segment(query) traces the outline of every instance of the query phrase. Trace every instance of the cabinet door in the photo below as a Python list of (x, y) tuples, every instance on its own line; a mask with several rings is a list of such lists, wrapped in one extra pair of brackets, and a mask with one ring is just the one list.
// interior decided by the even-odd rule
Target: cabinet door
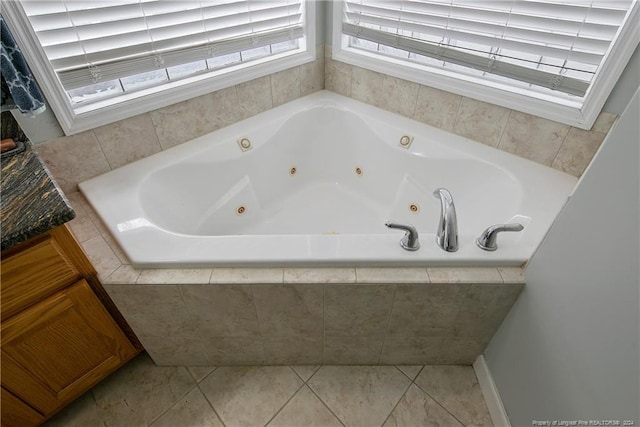
[(1, 406), (0, 404), (1, 413), (0, 418), (2, 427), (23, 427), (38, 426), (44, 421), (44, 417), (33, 409), (3, 388), (1, 390)]
[(16, 315), (2, 323), (1, 333), (2, 367), (2, 385), (46, 416), (74, 399), (116, 369), (135, 354), (134, 348), (98, 300), (85, 280), (80, 281)]
[(2, 259), (1, 282), (0, 290), (2, 302), (1, 315), (3, 320), (12, 316), (34, 302), (41, 300), (81, 278), (80, 274), (75, 267), (68, 259), (63, 249), (57, 241), (48, 236), (44, 240), (26, 249)]

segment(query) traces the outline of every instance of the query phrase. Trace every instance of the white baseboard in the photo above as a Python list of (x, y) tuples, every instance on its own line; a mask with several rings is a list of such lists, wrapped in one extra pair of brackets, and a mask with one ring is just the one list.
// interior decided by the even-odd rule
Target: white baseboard
[(480, 388), (484, 397), (491, 417), (495, 427), (511, 427), (511, 425), (497, 388), (493, 380), (493, 378), (483, 355), (481, 354), (476, 359), (473, 365), (474, 370), (479, 383)]

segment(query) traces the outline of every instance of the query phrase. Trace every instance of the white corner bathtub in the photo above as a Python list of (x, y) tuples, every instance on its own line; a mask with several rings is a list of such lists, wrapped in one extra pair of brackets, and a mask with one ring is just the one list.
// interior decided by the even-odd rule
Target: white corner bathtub
[[(522, 265), (531, 257), (574, 187), (577, 178), (452, 134), (327, 91), (320, 91), (79, 184), (81, 190), (136, 267), (275, 266), (501, 266)], [(440, 214), (440, 202), (431, 193), (441, 186), (451, 191), (458, 215), (459, 251), (448, 253), (439, 248), (434, 240)], [(482, 251), (474, 241), (488, 225), (518, 222), (526, 227), (520, 232), (507, 232), (499, 234), (496, 252)], [(404, 232), (387, 228), (385, 221), (415, 225), (422, 248), (414, 252), (403, 250), (399, 244)], [(404, 134), (414, 139), (408, 149), (399, 144)], [(239, 140), (249, 139), (252, 148), (242, 151)]]

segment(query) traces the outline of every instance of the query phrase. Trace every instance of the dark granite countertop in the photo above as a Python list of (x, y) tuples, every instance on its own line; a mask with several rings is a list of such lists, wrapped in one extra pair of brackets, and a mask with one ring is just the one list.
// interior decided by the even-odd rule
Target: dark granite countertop
[(3, 250), (27, 240), (73, 219), (76, 215), (65, 196), (46, 168), (29, 142), (25, 142), (26, 147), (23, 152), (7, 156), (3, 155), (1, 159), (0, 182), (0, 215), (1, 249)]

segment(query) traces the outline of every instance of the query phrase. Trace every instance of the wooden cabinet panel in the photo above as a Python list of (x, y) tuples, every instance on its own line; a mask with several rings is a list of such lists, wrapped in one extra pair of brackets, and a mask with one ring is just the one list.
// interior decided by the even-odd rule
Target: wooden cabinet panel
[(38, 425), (86, 391), (142, 350), (141, 346), (98, 281), (95, 270), (66, 225), (62, 225), (2, 252), (0, 290), (2, 321), (0, 329), (1, 341), (2, 427)]
[(16, 397), (3, 388), (2, 387), (1, 394), (0, 418), (2, 427), (28, 427), (40, 425), (44, 420), (44, 416), (40, 414)]
[(114, 322), (85, 281), (81, 281), (36, 304), (2, 323), (2, 385), (19, 397), (27, 401), (36, 409), (44, 414), (48, 414), (77, 397), (133, 356), (136, 350)]
[(2, 282), (0, 297), (2, 301), (2, 320), (11, 316), (35, 301), (42, 299), (69, 284), (77, 280), (82, 276), (65, 255), (63, 250), (54, 239), (47, 237), (46, 239), (25, 250), (9, 256), (2, 260), (1, 278)]

